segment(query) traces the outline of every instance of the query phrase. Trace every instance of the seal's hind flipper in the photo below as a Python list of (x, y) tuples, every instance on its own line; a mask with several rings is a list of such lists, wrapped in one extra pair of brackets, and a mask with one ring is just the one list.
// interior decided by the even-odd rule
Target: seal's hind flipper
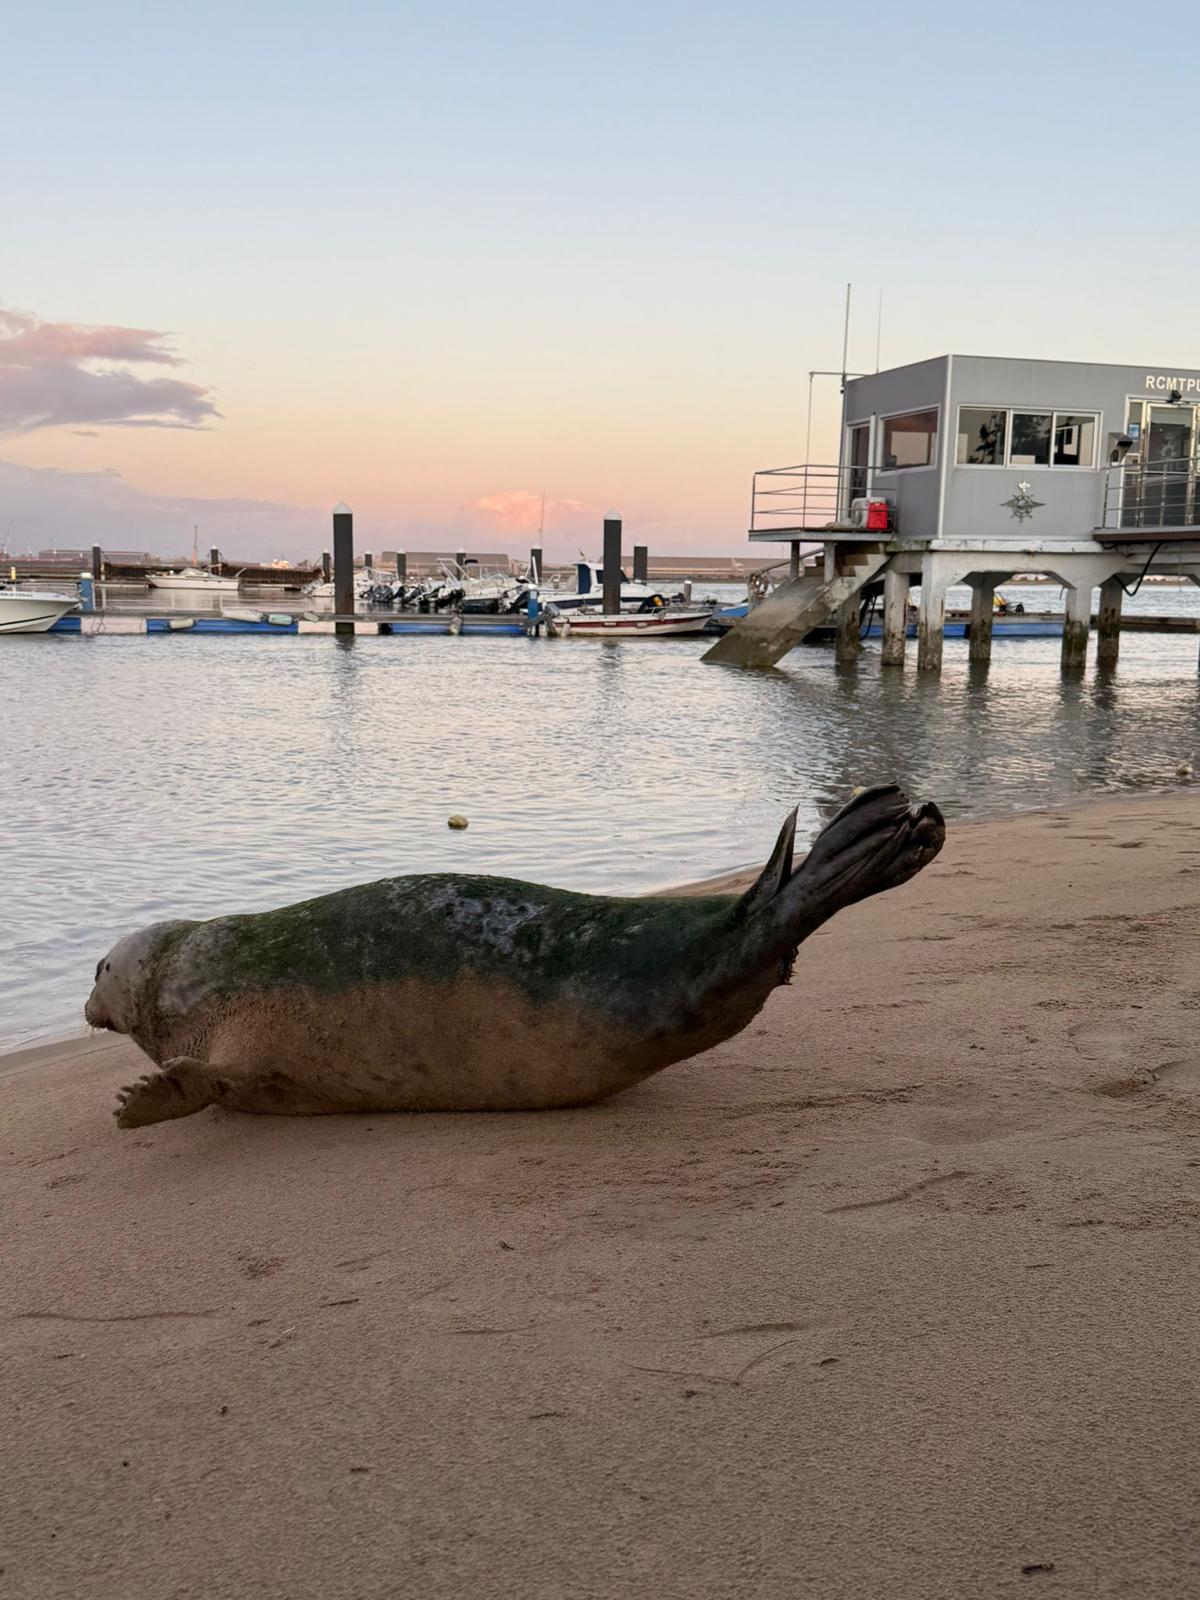
[(118, 1093), (118, 1106), (114, 1113), (118, 1126), (125, 1130), (189, 1115), (218, 1100), (225, 1091), (225, 1083), (208, 1064), (195, 1058), (183, 1056), (170, 1059), (159, 1070), (144, 1076)]
[(739, 918), (752, 915), (763, 909), (773, 901), (792, 874), (797, 812), (795, 808), (785, 821), (770, 858), (756, 881), (742, 897), (738, 907)]

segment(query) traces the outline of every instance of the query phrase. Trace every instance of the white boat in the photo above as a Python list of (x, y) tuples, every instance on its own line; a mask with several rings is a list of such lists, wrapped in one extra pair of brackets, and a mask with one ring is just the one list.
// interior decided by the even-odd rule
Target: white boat
[(569, 636), (619, 638), (638, 638), (671, 636), (700, 633), (707, 629), (711, 611), (686, 611), (664, 607), (644, 612), (599, 613), (589, 610), (579, 610), (568, 613), (562, 620), (569, 630)]
[[(543, 586), (540, 591), (546, 604), (553, 603), (559, 610), (573, 615), (584, 608), (600, 607), (603, 603), (603, 568), (601, 564), (582, 558), (576, 564), (576, 586), (574, 590)], [(662, 594), (660, 590), (643, 581), (629, 579), (623, 569), (620, 575), (620, 595), (622, 607), (635, 607)]]
[(187, 567), (178, 572), (164, 572), (148, 574), (147, 581), (151, 587), (164, 590), (221, 593), (237, 592), (240, 580), (239, 576), (221, 577), (198, 567)]
[(0, 583), (0, 634), (37, 633), (48, 631), (65, 614), (77, 608), (79, 602), (75, 597), (59, 593), (22, 589), (7, 583)]
[[(380, 579), (369, 569), (357, 570), (354, 577), (354, 589), (356, 601), (365, 598), (367, 593)], [(316, 581), (304, 587), (301, 592), (305, 597), (334, 599), (335, 595), (335, 585), (333, 579)]]

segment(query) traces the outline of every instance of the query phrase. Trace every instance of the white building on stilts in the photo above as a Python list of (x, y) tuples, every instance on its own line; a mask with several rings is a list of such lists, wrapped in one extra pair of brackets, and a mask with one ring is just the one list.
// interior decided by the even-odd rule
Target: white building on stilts
[(937, 671), (941, 664), (946, 590), (963, 581), (972, 585), (971, 656), (979, 661), (990, 655), (993, 589), (1016, 572), (1053, 575), (1067, 590), (1062, 649), (1063, 666), (1077, 669), (1086, 659), (1094, 589), (1099, 585), (1098, 660), (1110, 666), (1118, 655), (1122, 595), (1146, 572), (1165, 571), (1200, 579), (1200, 370), (949, 355), (845, 382), (840, 460), (836, 466), (804, 464), (755, 473), (751, 541), (791, 545), (791, 577), (714, 646), (706, 659), (745, 665), (772, 665), (810, 631), (836, 620), (838, 655), (845, 660), (859, 650), (859, 609), (863, 591), (882, 585), (884, 600), (883, 662), (904, 660), (909, 585), (919, 584), (918, 668)]

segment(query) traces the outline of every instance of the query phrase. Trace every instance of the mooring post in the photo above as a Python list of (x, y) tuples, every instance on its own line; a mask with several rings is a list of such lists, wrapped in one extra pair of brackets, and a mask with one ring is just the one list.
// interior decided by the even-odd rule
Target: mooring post
[(1124, 592), (1119, 576), (1113, 576), (1104, 581), (1100, 588), (1097, 635), (1097, 667), (1111, 670), (1118, 664), (1121, 620)]
[(97, 582), (102, 582), (104, 575), (104, 557), (102, 547), (94, 544), (91, 549), (92, 578)]
[(603, 594), (602, 609), (605, 614), (615, 614), (620, 613), (622, 525), (621, 519), (614, 513), (605, 518), (603, 524)]
[(221, 555), (219, 547), (210, 547), (209, 561), (210, 565), (210, 571), (215, 574), (222, 565)]
[(972, 598), (970, 615), (969, 660), (976, 662), (990, 662), (992, 642), (994, 606), (994, 581), (985, 577), (979, 577), (972, 580), (971, 587)]
[(327, 549), (321, 552), (321, 562), (322, 580), (326, 582), (330, 581), (332, 574), (331, 554)]
[(396, 570), (397, 582), (402, 585), (407, 584), (407, 557), (405, 551), (396, 551)]
[(884, 575), (883, 631), (881, 655), (882, 665), (903, 665), (905, 655), (909, 583), (907, 575), (888, 568)]
[(542, 579), (543, 559), (543, 547), (532, 547), (530, 551), (529, 571), (530, 581), (534, 586), (539, 585)]
[(364, 552), (364, 568), (369, 574), (373, 569), (373, 553), (369, 552)]
[(1067, 590), (1066, 595), (1062, 639), (1061, 664), (1064, 670), (1078, 670), (1086, 665), (1088, 639), (1090, 627), (1092, 583), (1088, 579)]
[(633, 549), (633, 581), (644, 583), (648, 582), (648, 547), (644, 545), (635, 545)]
[(467, 553), (463, 550), (456, 551), (455, 561), (460, 573), (465, 575), (465, 566), (467, 558)]
[(336, 635), (354, 635), (353, 617), (355, 606), (353, 516), (350, 507), (340, 501), (333, 511), (333, 555), (335, 630)]

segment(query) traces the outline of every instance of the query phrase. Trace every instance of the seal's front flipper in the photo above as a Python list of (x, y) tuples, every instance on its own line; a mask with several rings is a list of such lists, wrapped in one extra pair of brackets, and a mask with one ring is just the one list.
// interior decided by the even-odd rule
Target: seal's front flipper
[(119, 1127), (129, 1129), (189, 1115), (220, 1099), (227, 1085), (208, 1064), (195, 1058), (183, 1056), (170, 1059), (158, 1070), (119, 1091), (117, 1108), (114, 1114)]

